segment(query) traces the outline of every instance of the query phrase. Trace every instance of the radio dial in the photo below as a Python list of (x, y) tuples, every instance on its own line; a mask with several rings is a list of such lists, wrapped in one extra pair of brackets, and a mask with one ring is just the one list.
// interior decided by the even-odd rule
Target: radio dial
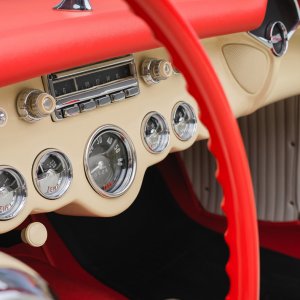
[(26, 89), (21, 92), (18, 97), (17, 102), (17, 109), (19, 114), (22, 119), (30, 123), (38, 121), (43, 118), (48, 116), (54, 111), (56, 106), (56, 102), (54, 98), (49, 94), (36, 89)]
[(167, 61), (168, 60), (158, 59), (148, 58), (143, 62), (142, 67), (142, 74), (144, 79), (147, 84), (152, 85), (158, 83), (162, 80), (165, 80), (172, 76), (173, 72), (173, 68), (171, 62)]

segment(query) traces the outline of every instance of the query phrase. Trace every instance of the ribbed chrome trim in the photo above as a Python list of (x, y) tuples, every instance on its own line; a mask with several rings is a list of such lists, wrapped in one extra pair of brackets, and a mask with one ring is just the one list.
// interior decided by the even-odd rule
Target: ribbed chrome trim
[[(299, 145), (300, 139), (300, 97), (293, 97), (284, 101), (278, 102), (261, 109), (254, 113), (246, 117), (239, 119), (239, 123), (245, 146), (249, 159), (256, 199), (258, 218), (261, 220), (281, 222), (298, 220), (300, 201), (300, 185), (298, 184), (300, 180), (300, 149)], [(206, 145), (206, 141), (202, 141), (197, 143), (190, 149), (181, 154), (191, 181), (193, 184), (197, 197), (205, 209), (211, 213), (222, 214), (220, 206), (222, 198), (222, 192), (217, 182), (214, 177), (214, 173), (216, 168), (214, 159), (208, 151)]]

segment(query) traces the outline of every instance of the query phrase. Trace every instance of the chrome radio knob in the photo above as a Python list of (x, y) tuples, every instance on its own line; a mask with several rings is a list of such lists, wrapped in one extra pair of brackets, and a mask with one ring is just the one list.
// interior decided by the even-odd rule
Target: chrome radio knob
[(171, 62), (161, 59), (147, 58), (142, 64), (142, 74), (143, 78), (147, 84), (152, 85), (158, 83), (162, 80), (165, 80), (172, 76), (173, 72), (173, 68)]
[(20, 117), (24, 120), (31, 123), (38, 121), (45, 117), (49, 115), (55, 110), (56, 104), (54, 97), (42, 91), (35, 89), (24, 89), (19, 95), (17, 101), (17, 109)]

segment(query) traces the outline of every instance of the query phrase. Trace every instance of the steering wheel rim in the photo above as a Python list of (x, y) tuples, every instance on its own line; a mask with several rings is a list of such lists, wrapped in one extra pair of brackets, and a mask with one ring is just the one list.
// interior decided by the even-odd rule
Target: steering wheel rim
[(197, 101), (201, 113), (199, 117), (210, 133), (209, 148), (216, 159), (218, 168), (215, 175), (223, 189), (224, 196), (222, 206), (227, 219), (228, 226), (225, 235), (225, 239), (228, 245), (230, 253), (226, 269), (230, 282), (230, 289), (226, 299), (243, 300), (254, 300), (259, 299), (259, 251), (258, 230), (253, 189), (249, 168), (242, 139), (234, 116), (231, 110), (224, 92), (215, 72), (194, 30), (178, 11), (170, 0), (125, 0), (134, 12), (148, 23), (156, 37), (166, 48), (169, 52), (175, 65), (185, 77), (188, 91)]

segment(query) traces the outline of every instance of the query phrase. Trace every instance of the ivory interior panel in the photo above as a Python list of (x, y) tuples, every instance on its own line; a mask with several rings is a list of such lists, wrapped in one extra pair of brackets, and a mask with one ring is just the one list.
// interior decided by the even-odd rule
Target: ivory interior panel
[[(278, 222), (298, 220), (300, 201), (299, 185), (300, 179), (300, 146), (299, 148), (300, 140), (299, 134), (300, 130), (300, 97), (294, 97), (281, 101), (263, 108), (248, 116), (239, 119), (239, 123), (248, 156), (254, 186), (258, 216), (259, 220), (274, 221)], [(217, 214), (222, 214), (221, 208), (222, 192), (214, 176), (216, 167), (214, 159), (207, 149), (206, 145), (206, 141), (201, 141), (182, 153), (182, 157), (195, 190), (196, 195), (203, 206), (207, 211)]]
[[(208, 131), (199, 121), (196, 135), (188, 141), (180, 141), (173, 132), (171, 116), (173, 107), (180, 101), (185, 101), (191, 105), (196, 113), (199, 113), (196, 101), (186, 92), (186, 84), (181, 74), (175, 75), (165, 81), (153, 86), (147, 86), (141, 78), (140, 69), (142, 60), (149, 57), (160, 58), (168, 58), (168, 53), (161, 48), (134, 54), (137, 66), (141, 94), (123, 102), (117, 103), (55, 123), (46, 118), (34, 124), (26, 123), (19, 118), (16, 111), (16, 99), (19, 92), (25, 88), (32, 88), (44, 90), (41, 78), (37, 78), (6, 87), (0, 88), (0, 105), (8, 114), (8, 121), (6, 125), (0, 128), (1, 146), (0, 165), (10, 165), (22, 173), (26, 180), (28, 191), (28, 197), (24, 208), (16, 218), (6, 221), (0, 221), (0, 233), (6, 232), (16, 227), (31, 213), (57, 211), (65, 214), (108, 217), (121, 213), (129, 207), (135, 199), (140, 189), (145, 171), (148, 167), (161, 161), (171, 152), (184, 150), (192, 146), (195, 141), (208, 138)], [(247, 115), (270, 102), (274, 102), (288, 95), (300, 93), (300, 86), (298, 76), (298, 71), (300, 35), (298, 31), (292, 38), (287, 55), (282, 58), (275, 58), (270, 50), (246, 33), (234, 34), (206, 39), (202, 42), (223, 86), (233, 112), (236, 117)], [(129, 136), (134, 145), (137, 158), (137, 171), (132, 184), (126, 193), (114, 199), (109, 199), (98, 195), (89, 184), (85, 176), (83, 164), (83, 157), (89, 137), (100, 127), (109, 124), (122, 128)], [(74, 176), (73, 181), (67, 193), (57, 200), (46, 200), (36, 190), (32, 181), (32, 164), (40, 152), (49, 148), (58, 149), (67, 155), (72, 163)], [(153, 110), (161, 113), (166, 120), (170, 130), (170, 142), (166, 150), (159, 154), (153, 154), (145, 149), (141, 136), (141, 125), (144, 117)], [(251, 65), (253, 58), (258, 53), (264, 57), (264, 64), (257, 64), (254, 69), (257, 74), (262, 71), (266, 74), (261, 81), (248, 75), (252, 72)], [(212, 211), (218, 211), (218, 206), (207, 197), (220, 198), (220, 192), (211, 185), (211, 193), (205, 192), (203, 197)], [(243, 64), (235, 63), (232, 57), (228, 60), (224, 55), (224, 49), (229, 45), (235, 45), (233, 50), (239, 52), (239, 59)], [(251, 120), (247, 126), (251, 126), (251, 133), (260, 122)], [(197, 174), (206, 180), (213, 177), (212, 171), (207, 178), (198, 169)], [(286, 207), (286, 213), (290, 219), (292, 209)], [(213, 163), (206, 159), (207, 168), (211, 169)], [(286, 151), (280, 152), (277, 156), (285, 156)], [(241, 47), (248, 51), (240, 51)], [(260, 194), (265, 192), (259, 188)], [(207, 155), (203, 149), (203, 156)], [(290, 165), (295, 161), (289, 161)]]
[[(188, 141), (182, 142), (173, 134), (171, 117), (173, 108), (179, 101), (187, 101), (198, 115), (198, 109), (194, 99), (185, 91), (185, 82), (180, 75), (174, 75), (169, 79), (154, 86), (150, 87), (145, 84), (142, 79), (139, 80), (141, 93), (137, 96), (88, 112), (82, 113), (77, 116), (65, 119), (59, 122), (54, 122), (48, 117), (33, 124), (27, 123), (19, 118), (16, 111), (16, 97), (25, 88), (44, 89), (41, 78), (34, 79), (0, 89), (0, 105), (8, 114), (8, 121), (6, 125), (0, 128), (1, 144), (0, 165), (6, 165), (14, 167), (25, 177), (28, 190), (28, 197), (24, 207), (14, 219), (0, 222), (0, 233), (8, 231), (19, 225), (29, 214), (34, 213), (56, 211), (67, 214), (109, 217), (120, 213), (127, 209), (135, 199), (140, 189), (145, 171), (150, 166), (164, 159), (170, 151), (179, 151), (190, 147), (197, 138), (202, 138), (200, 133), (206, 131), (204, 127), (199, 124), (197, 133)], [(103, 197), (96, 193), (86, 179), (83, 162), (84, 155), (86, 146), (90, 137), (102, 125), (114, 125), (124, 130), (132, 141), (136, 152), (137, 166), (135, 177), (131, 186), (122, 196), (112, 199)], [(44, 198), (36, 191), (32, 179), (32, 167), (35, 160), (41, 151), (49, 148), (58, 149), (68, 156), (72, 164), (74, 177), (69, 189), (59, 200), (48, 200)], [(166, 120), (170, 131), (170, 143), (163, 153), (152, 154), (144, 146), (141, 135), (141, 125), (145, 116), (151, 111), (156, 111), (162, 114)], [(167, 56), (166, 52), (160, 49), (135, 55), (138, 68), (143, 58), (148, 57), (154, 57), (163, 58)]]

